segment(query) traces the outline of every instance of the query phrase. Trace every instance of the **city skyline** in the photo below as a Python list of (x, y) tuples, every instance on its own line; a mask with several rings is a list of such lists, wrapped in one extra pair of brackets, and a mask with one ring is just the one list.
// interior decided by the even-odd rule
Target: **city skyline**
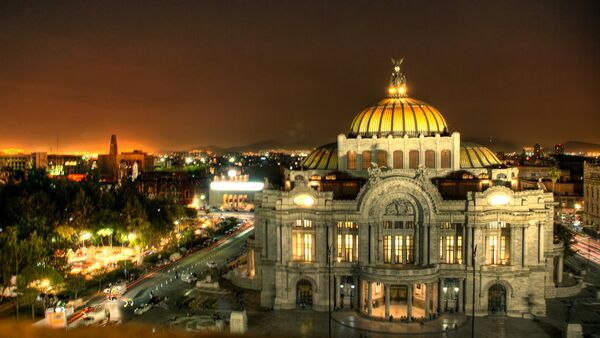
[[(5, 118), (0, 129), (0, 147), (49, 151), (59, 141), (58, 150), (106, 152), (108, 136), (118, 134), (125, 149), (185, 149), (208, 145), (227, 147), (269, 140), (311, 146), (333, 141), (330, 132), (347, 133), (353, 116), (364, 107), (385, 96), (389, 77), (389, 57), (404, 57), (403, 71), (406, 75), (409, 95), (434, 105), (448, 117), (450, 131), (460, 130), (464, 137), (510, 140), (520, 144), (555, 144), (571, 140), (600, 143), (594, 128), (600, 118), (596, 112), (598, 105), (598, 27), (594, 23), (595, 3), (489, 3), (477, 5), (439, 2), (424, 4), (383, 2), (369, 5), (350, 1), (343, 5), (280, 3), (263, 6), (205, 4), (151, 5), (140, 7), (113, 3), (49, 4), (39, 3), (3, 3), (0, 18), (0, 54), (4, 56), (0, 68), (0, 110)], [(400, 27), (392, 20), (399, 13), (406, 13)]]

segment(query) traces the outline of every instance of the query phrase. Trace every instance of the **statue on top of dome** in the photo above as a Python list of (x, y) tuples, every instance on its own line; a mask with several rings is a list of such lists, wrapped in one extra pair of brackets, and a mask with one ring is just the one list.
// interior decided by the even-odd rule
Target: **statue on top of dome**
[(405, 76), (401, 72), (401, 65), (403, 61), (403, 58), (398, 59), (394, 58), (391, 58), (392, 63), (394, 66), (394, 70), (391, 77), (389, 90), (389, 94), (393, 97), (398, 98), (402, 97), (406, 97), (406, 80)]

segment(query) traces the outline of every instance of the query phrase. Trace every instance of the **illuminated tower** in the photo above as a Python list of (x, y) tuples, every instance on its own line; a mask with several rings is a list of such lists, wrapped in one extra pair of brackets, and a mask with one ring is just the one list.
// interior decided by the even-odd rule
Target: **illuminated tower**
[(117, 145), (116, 135), (113, 134), (111, 137), (110, 146), (109, 155), (115, 156), (118, 154), (118, 150)]

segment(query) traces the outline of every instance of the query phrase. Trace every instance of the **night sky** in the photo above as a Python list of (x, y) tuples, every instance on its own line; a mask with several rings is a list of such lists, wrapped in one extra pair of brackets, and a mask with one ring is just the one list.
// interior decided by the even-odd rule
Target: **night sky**
[(600, 7), (597, 1), (287, 1), (115, 1), (5, 1), (0, 1), (0, 148), (16, 147), (46, 151), (56, 148), (58, 134), (60, 152), (82, 150), (107, 152), (110, 134), (117, 133), (121, 149), (142, 148), (146, 150), (181, 149), (210, 144), (222, 146), (242, 145), (266, 139), (308, 146), (335, 141), (338, 133), (347, 132), (354, 115), (367, 105), (385, 97), (391, 69), (390, 57), (403, 57), (410, 96), (431, 103), (443, 113), (452, 131), (460, 131), (463, 136), (496, 138), (520, 144), (552, 144), (573, 140), (600, 143)]

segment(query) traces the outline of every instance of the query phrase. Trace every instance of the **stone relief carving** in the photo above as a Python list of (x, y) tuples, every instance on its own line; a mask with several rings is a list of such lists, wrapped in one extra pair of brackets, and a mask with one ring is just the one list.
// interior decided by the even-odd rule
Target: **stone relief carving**
[(385, 211), (385, 215), (405, 215), (412, 214), (412, 207), (408, 202), (402, 201), (394, 201), (386, 206)]

